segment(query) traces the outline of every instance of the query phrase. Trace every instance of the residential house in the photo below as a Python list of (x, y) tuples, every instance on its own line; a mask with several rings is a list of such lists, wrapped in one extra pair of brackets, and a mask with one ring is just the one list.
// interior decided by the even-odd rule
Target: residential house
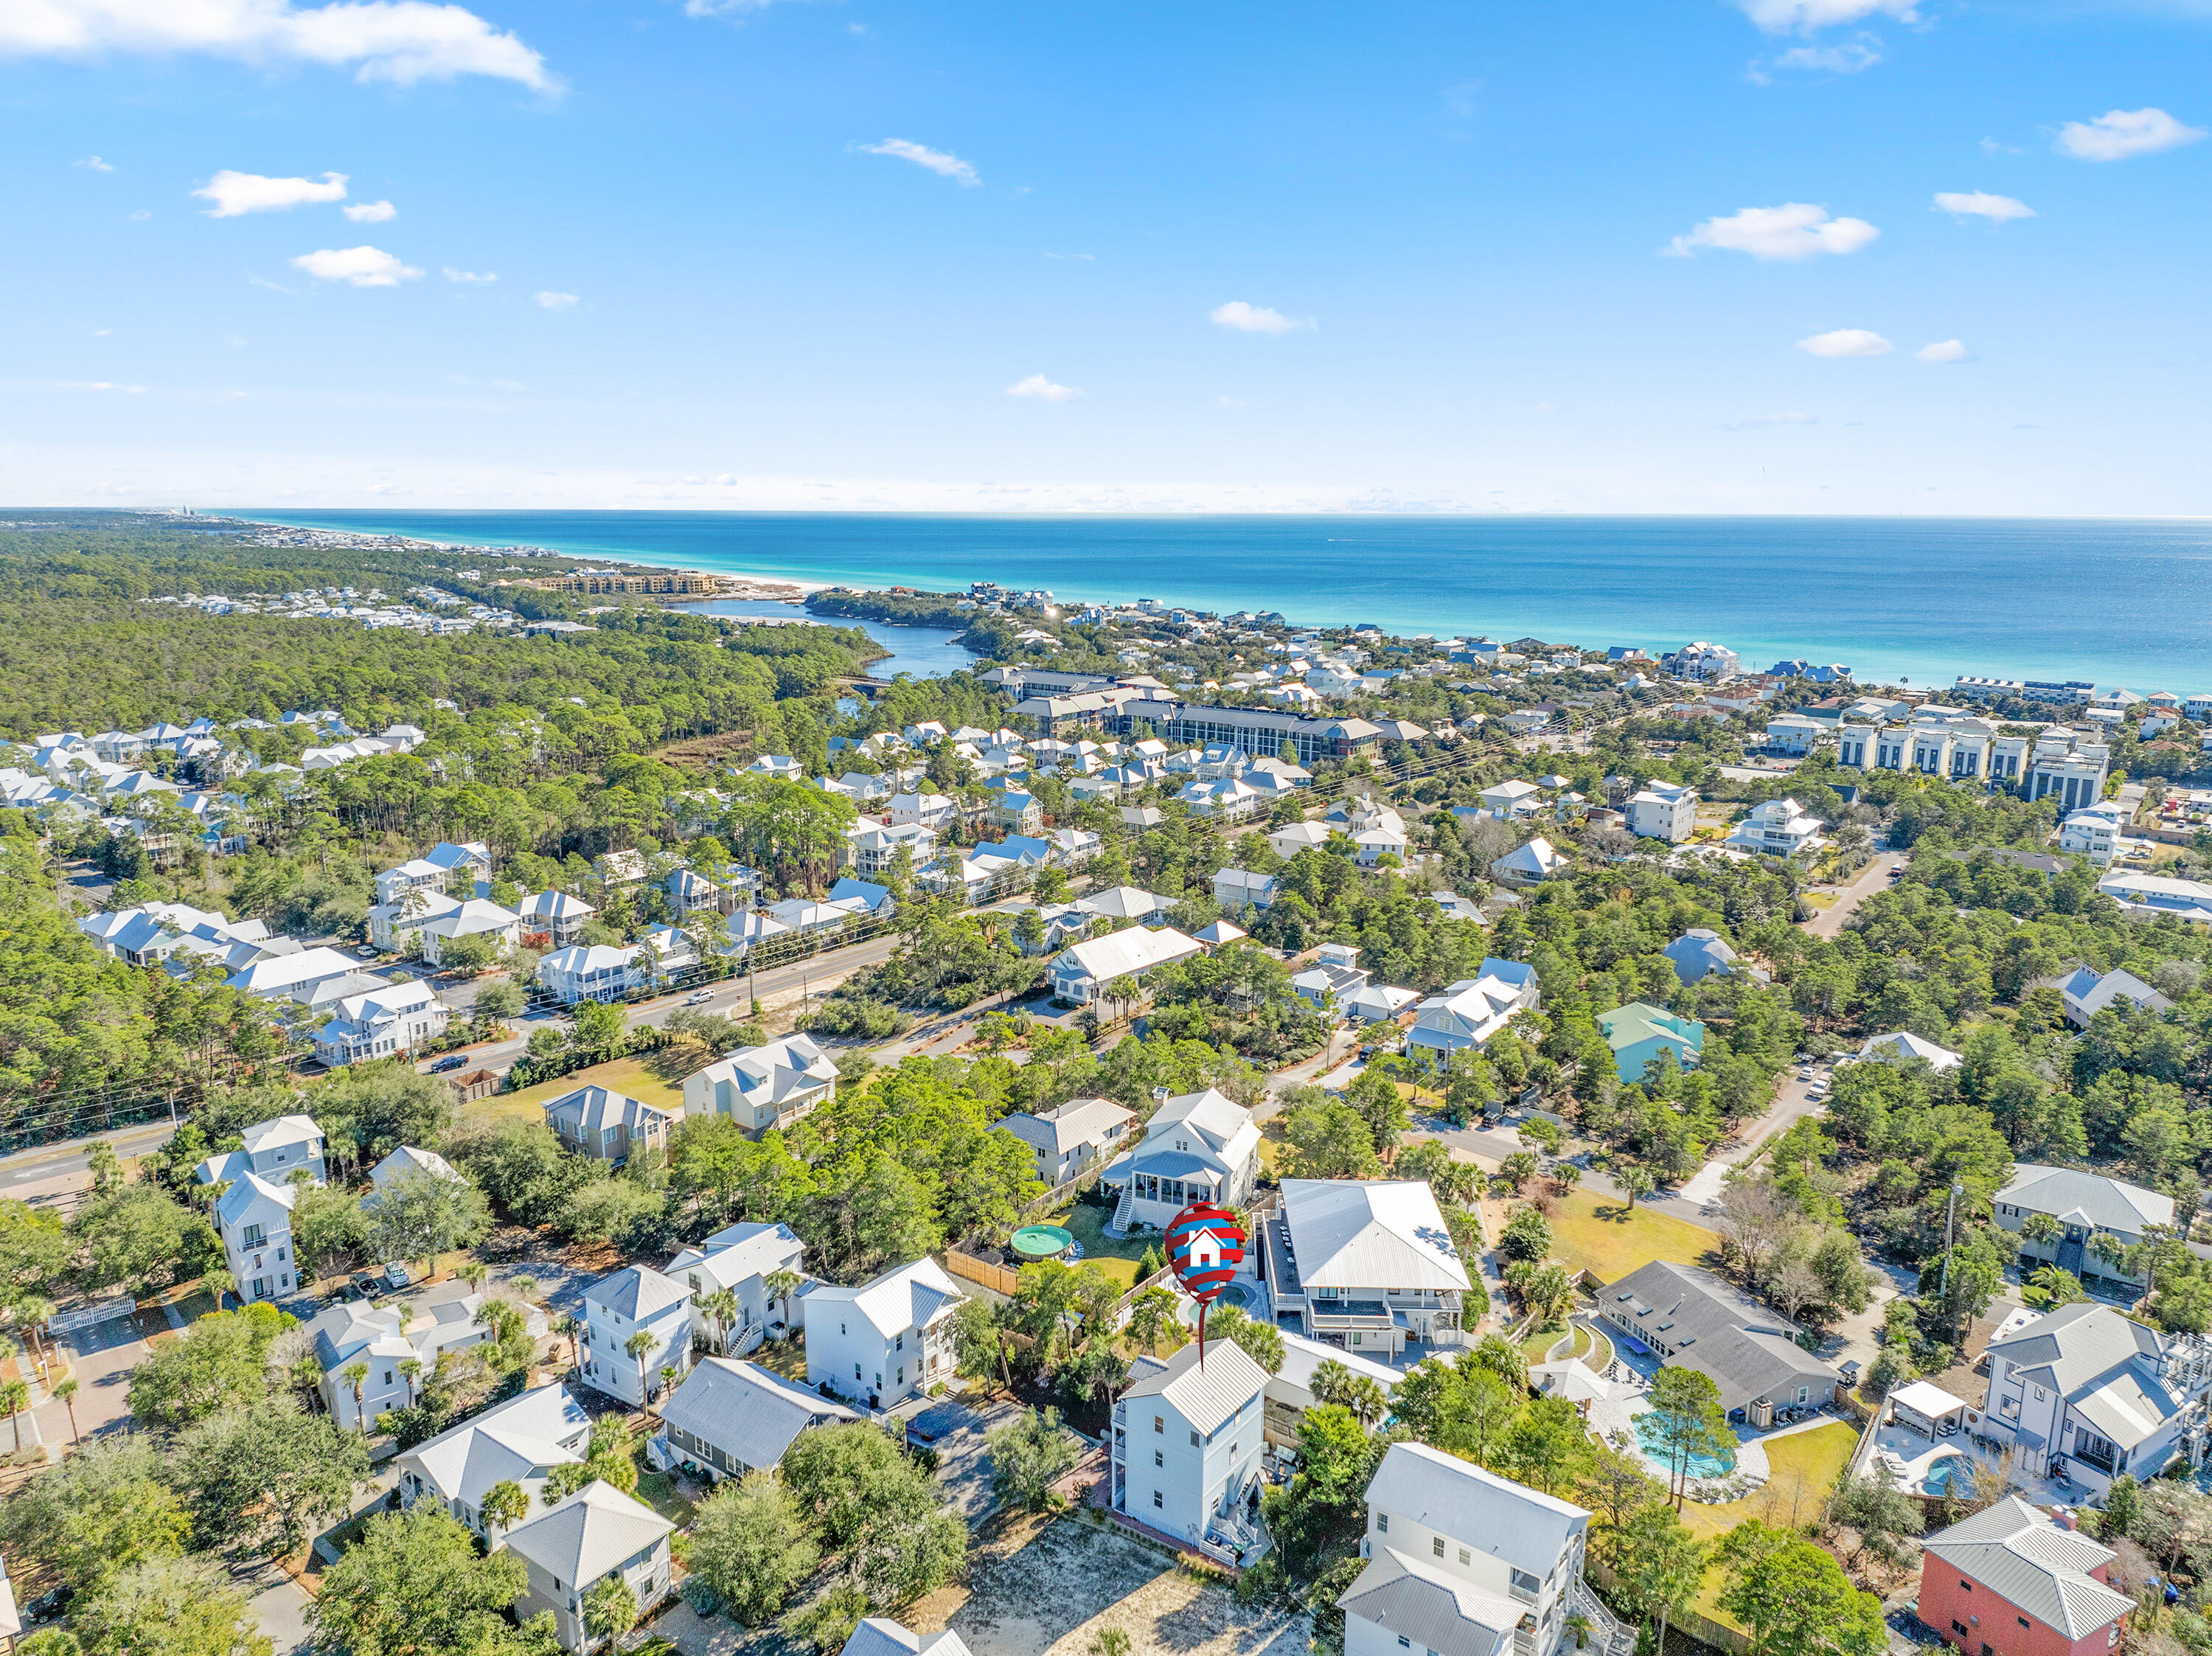
[(250, 1171), (278, 1184), (288, 1183), (295, 1172), (304, 1168), (318, 1186), (327, 1182), (325, 1134), (309, 1116), (291, 1113), (255, 1124), (242, 1130), (242, 1149), (211, 1156), (197, 1165), (193, 1175), (201, 1185), (234, 1180)]
[(1295, 1449), (1299, 1442), (1298, 1429), (1304, 1415), (1316, 1402), (1312, 1388), (1316, 1371), (1325, 1362), (1334, 1362), (1356, 1377), (1372, 1380), (1389, 1398), (1403, 1376), (1401, 1371), (1353, 1352), (1340, 1344), (1329, 1344), (1287, 1330), (1280, 1330), (1285, 1354), (1281, 1367), (1269, 1378), (1265, 1393), (1265, 1432), (1267, 1442)]
[[(691, 1295), (694, 1342), (727, 1355), (740, 1355), (756, 1348), (771, 1325), (787, 1323), (793, 1314), (788, 1295), (780, 1299), (770, 1295), (767, 1279), (782, 1273), (801, 1274), (804, 1245), (788, 1226), (747, 1221), (716, 1232), (695, 1247), (683, 1247), (672, 1259), (665, 1274), (684, 1283)], [(735, 1319), (725, 1323), (707, 1302), (723, 1289), (730, 1292), (735, 1301)]]
[(1315, 964), (1291, 975), (1292, 991), (1320, 1010), (1341, 1016), (1348, 1001), (1369, 986), (1372, 973), (1356, 965), (1358, 949), (1347, 944), (1323, 944), (1316, 951)]
[(2123, 873), (2106, 877), (2098, 883), (2097, 891), (2113, 899), (2130, 919), (2153, 919), (2169, 915), (2187, 924), (2212, 925), (2212, 885), (2196, 881), (2135, 873)]
[(1040, 801), (1027, 792), (1007, 789), (997, 794), (992, 803), (991, 819), (994, 826), (1011, 833), (1032, 834), (1041, 831), (1043, 821), (1043, 809)]
[(1171, 1098), (1160, 1104), (1146, 1125), (1145, 1137), (1103, 1171), (1101, 1183), (1120, 1192), (1109, 1232), (1121, 1235), (1133, 1228), (1162, 1230), (1184, 1206), (1200, 1200), (1235, 1207), (1249, 1200), (1259, 1179), (1261, 1132), (1249, 1112), (1210, 1087), (1202, 1092)]
[[(432, 1302), (349, 1301), (330, 1305), (307, 1324), (321, 1374), (317, 1389), (338, 1429), (374, 1434), (380, 1413), (410, 1405), (441, 1357), (490, 1342), (495, 1335), (483, 1316), (487, 1297), (477, 1292)], [(549, 1330), (544, 1313), (532, 1307), (525, 1325), (534, 1337), (543, 1338)], [(347, 1372), (357, 1364), (367, 1371), (356, 1380)]]
[(1047, 970), (1055, 998), (1083, 1004), (1098, 1000), (1108, 986), (1126, 979), (1140, 985), (1153, 971), (1204, 952), (1201, 943), (1170, 926), (1154, 930), (1136, 926), (1073, 945), (1053, 958)]
[(550, 949), (564, 949), (577, 943), (583, 927), (594, 917), (597, 910), (580, 898), (550, 889), (524, 898), (519, 912), (523, 937), (543, 936)]
[(354, 975), (358, 960), (324, 945), (258, 960), (232, 973), (227, 986), (260, 999), (301, 998), (335, 980)]
[(1358, 1024), (1395, 1022), (1405, 1011), (1420, 1000), (1418, 992), (1408, 989), (1370, 982), (1340, 1003), (1346, 1021)]
[(1723, 842), (1727, 848), (1753, 853), (1787, 857), (1821, 845), (1819, 831), (1824, 823), (1810, 816), (1793, 799), (1784, 798), (1767, 801), (1752, 809)]
[(1479, 796), (1482, 809), (1498, 820), (1508, 821), (1537, 815), (1543, 808), (1545, 803), (1541, 789), (1534, 783), (1521, 779), (1514, 779), (1482, 790)]
[(846, 1398), (866, 1400), (870, 1409), (887, 1408), (950, 1377), (955, 1366), (951, 1328), (955, 1307), (965, 1296), (942, 1267), (927, 1257), (889, 1271), (860, 1287), (817, 1286), (803, 1300), (808, 1385), (829, 1387)]
[(637, 1149), (664, 1147), (675, 1117), (672, 1112), (600, 1086), (582, 1087), (549, 1101), (542, 1106), (549, 1125), (566, 1147), (592, 1159), (622, 1163)]
[(2116, 801), (2092, 805), (2067, 814), (2060, 824), (2058, 848), (2061, 852), (2082, 855), (2095, 866), (2106, 867), (2113, 861), (2120, 850), (2120, 841), (2127, 820), (2127, 807)]
[(1624, 809), (1627, 830), (1638, 837), (1680, 843), (1688, 840), (1694, 831), (1698, 796), (1693, 789), (1656, 781), (1626, 799)]
[(1489, 871), (1493, 881), (1510, 888), (1528, 888), (1562, 875), (1567, 870), (1567, 859), (1540, 835), (1492, 862)]
[(315, 1058), (327, 1068), (339, 1068), (363, 1059), (387, 1057), (415, 1050), (445, 1034), (452, 1012), (425, 981), (410, 980), (341, 999), (332, 1019), (313, 1033)]
[(1295, 858), (1300, 851), (1323, 846), (1334, 833), (1340, 831), (1324, 822), (1308, 822), (1293, 823), (1269, 831), (1266, 836), (1270, 846), (1279, 855), (1287, 859)]
[(684, 1115), (719, 1114), (733, 1119), (750, 1137), (787, 1125), (834, 1098), (838, 1072), (826, 1052), (805, 1034), (795, 1034), (759, 1046), (743, 1048), (691, 1075), (683, 1084)]
[(1312, 1338), (1369, 1356), (1395, 1356), (1412, 1344), (1460, 1343), (1462, 1300), (1471, 1280), (1427, 1183), (1422, 1180), (1354, 1180), (1285, 1179), (1281, 1209), (1262, 1220), (1261, 1271), (1268, 1283), (1277, 1324), (1296, 1318), (1301, 1332)]
[[(1714, 929), (1694, 926), (1660, 952), (1672, 963), (1678, 980), (1686, 986), (1693, 985), (1715, 974), (1731, 974), (1746, 970), (1735, 950)], [(1750, 975), (1763, 981), (1766, 974), (1750, 968)]]
[(888, 886), (848, 877), (836, 880), (827, 895), (826, 902), (831, 906), (842, 906), (852, 910), (857, 919), (864, 920), (890, 918), (896, 912), (896, 901)]
[[(563, 1004), (621, 1000), (642, 984), (634, 947), (576, 943), (543, 956), (538, 964), (538, 982), (547, 995)], [(732, 926), (739, 917), (732, 917)]]
[(711, 1483), (775, 1468), (803, 1433), (816, 1427), (860, 1422), (868, 1416), (751, 1362), (708, 1355), (699, 1359), (686, 1377), (659, 1404), (660, 1430), (647, 1445), (647, 1458), (665, 1469), (684, 1463), (696, 1464)]
[(946, 796), (926, 792), (895, 793), (889, 802), (890, 824), (894, 827), (913, 825), (941, 833), (952, 824), (958, 812), (954, 801)]
[(400, 904), (410, 892), (444, 895), (452, 872), (448, 867), (418, 857), (377, 873), (373, 881), (379, 905)]
[(1908, 1032), (1899, 1031), (1871, 1037), (1864, 1042), (1856, 1056), (1858, 1062), (1877, 1061), (1895, 1065), (1922, 1061), (1938, 1072), (1955, 1068), (1963, 1062), (1962, 1055)]
[(1132, 1112), (1105, 1098), (1077, 1099), (1042, 1113), (1010, 1114), (994, 1124), (1023, 1141), (1033, 1151), (1036, 1177), (1048, 1188), (1056, 1187), (1110, 1157), (1135, 1118)]
[(1113, 925), (1158, 925), (1165, 924), (1169, 909), (1175, 906), (1172, 901), (1130, 886), (1118, 886), (1093, 892), (1077, 901), (1077, 907), (1089, 915)]
[(2174, 1003), (2151, 986), (2123, 968), (2101, 974), (2084, 965), (2062, 981), (2058, 988), (2069, 1022), (2085, 1029), (2098, 1012), (2110, 1008), (2124, 1011), (2131, 1007), (2157, 1012), (2171, 1010)]
[(2000, 1647), (2020, 1656), (2102, 1656), (2118, 1647), (2136, 1598), (2109, 1584), (2106, 1573), (2116, 1552), (2009, 1492), (1995, 1504), (1924, 1539), (1917, 1615), (1948, 1644), (1971, 1656)]
[(2160, 1332), (2105, 1305), (2085, 1301), (2059, 1307), (2027, 1322), (1986, 1348), (1990, 1370), (1980, 1429), (2015, 1453), (2019, 1473), (2031, 1477), (2063, 1472), (2099, 1501), (2121, 1475), (2148, 1481), (2169, 1465), (2205, 1422), (2205, 1395), (2212, 1386), (2212, 1347), (2199, 1335)]
[(1835, 1372), (1797, 1344), (1798, 1326), (1713, 1272), (1668, 1261), (1653, 1261), (1604, 1289), (1599, 1297), (1601, 1318), (1640, 1351), (1649, 1351), (1674, 1367), (1693, 1368), (1715, 1380), (1722, 1407), (1732, 1418), (1746, 1414), (1754, 1424), (1771, 1424), (1774, 1410), (1822, 1405), (1834, 1400), (1840, 1380)]
[(593, 860), (593, 873), (604, 889), (611, 889), (642, 882), (647, 875), (644, 854), (636, 849), (606, 852)]
[(292, 1257), (291, 1215), (301, 1186), (272, 1181), (248, 1170), (233, 1178), (215, 1207), (216, 1228), (224, 1249), (225, 1263), (236, 1284), (235, 1291), (241, 1302), (270, 1300), (296, 1291), (296, 1265)]
[(726, 917), (720, 937), (714, 942), (717, 952), (725, 955), (743, 957), (759, 944), (791, 935), (789, 928), (757, 911), (747, 910)]
[[(2118, 1257), (2119, 1251), (2137, 1247), (2154, 1229), (2167, 1233), (2176, 1229), (2177, 1209), (2173, 1198), (2090, 1171), (2034, 1164), (2017, 1164), (2010, 1182), (1992, 1198), (1993, 1216), (1998, 1227), (2014, 1234), (2023, 1273), (2053, 1262), (2081, 1280), (2105, 1282), (2131, 1297), (2148, 1283), (2148, 1271), (2128, 1274)], [(2030, 1218), (2045, 1215), (2061, 1228), (2056, 1239), (2037, 1240), (2026, 1234)]]
[(496, 1404), (403, 1453), (397, 1462), (397, 1489), (402, 1506), (410, 1508), (424, 1501), (442, 1509), (494, 1547), (503, 1531), (485, 1522), (482, 1511), (484, 1496), (496, 1484), (510, 1481), (520, 1486), (536, 1512), (544, 1483), (555, 1466), (581, 1463), (589, 1438), (591, 1416), (563, 1385), (553, 1382)]
[[(598, 1280), (585, 1289), (581, 1367), (585, 1378), (599, 1390), (636, 1407), (643, 1407), (662, 1389), (660, 1370), (670, 1366), (680, 1372), (688, 1367), (691, 1350), (692, 1295), (685, 1284), (648, 1266), (632, 1265)], [(642, 1350), (633, 1354), (629, 1342), (642, 1335)]]
[(1681, 1068), (1694, 1068), (1701, 1054), (1705, 1028), (1700, 1022), (1680, 1017), (1649, 1003), (1635, 1002), (1599, 1015), (1596, 1022), (1613, 1053), (1618, 1076), (1625, 1083), (1642, 1081), (1649, 1064), (1670, 1052)]
[(1280, 884), (1277, 877), (1233, 868), (1225, 868), (1214, 873), (1212, 883), (1213, 900), (1224, 912), (1237, 915), (1249, 907), (1263, 912), (1273, 905)]
[(702, 910), (717, 913), (729, 912), (734, 905), (726, 901), (723, 887), (704, 875), (687, 868), (672, 870), (660, 883), (667, 895), (672, 918), (679, 925), (689, 914)]
[(368, 911), (368, 930), (370, 943), (385, 953), (420, 953), (419, 928), (430, 920), (459, 913), (463, 901), (429, 888), (411, 889), (392, 901), (375, 905)]
[(1448, 1656), (1550, 1656), (1577, 1646), (1565, 1624), (1571, 1614), (1595, 1623), (1594, 1646), (1601, 1651), (1617, 1647), (1611, 1636), (1617, 1624), (1586, 1587), (1583, 1573), (1589, 1513), (1423, 1444), (1391, 1444), (1368, 1486), (1366, 1532), (1360, 1550), (1368, 1563), (1338, 1601), (1345, 1615), (1345, 1656), (1395, 1656), (1429, 1651)]
[(447, 877), (446, 889), (455, 895), (472, 895), (477, 883), (489, 881), (493, 869), (489, 846), (483, 842), (456, 842), (445, 841), (424, 854), (423, 860), (445, 870)]
[(1201, 1368), (1198, 1344), (1185, 1345), (1166, 1362), (1139, 1356), (1129, 1383), (1114, 1404), (1109, 1455), (1109, 1503), (1115, 1509), (1156, 1532), (1231, 1563), (1262, 1543), (1256, 1519), (1261, 1487), (1267, 1374), (1231, 1340), (1207, 1341)]
[(602, 1480), (596, 1479), (550, 1509), (535, 1514), (507, 1533), (501, 1549), (524, 1561), (526, 1582), (514, 1607), (519, 1621), (550, 1611), (562, 1647), (580, 1655), (599, 1641), (585, 1621), (585, 1605), (593, 1587), (611, 1576), (621, 1580), (642, 1614), (651, 1615), (672, 1590), (670, 1538), (676, 1527), (656, 1511)]
[(890, 870), (902, 849), (915, 868), (927, 862), (936, 851), (937, 831), (917, 822), (888, 827), (864, 821), (849, 832), (848, 853), (853, 870), (862, 878), (873, 878)]
[(1532, 965), (1492, 957), (1483, 960), (1475, 979), (1460, 980), (1419, 1003), (1407, 1037), (1407, 1055), (1429, 1062), (1443, 1062), (1452, 1051), (1480, 1047), (1522, 1010), (1536, 1010), (1540, 1004), (1540, 990)]
[(879, 1617), (864, 1617), (842, 1647), (838, 1656), (971, 1656), (957, 1632), (949, 1629), (932, 1635), (916, 1635), (895, 1621)]
[(465, 1177), (438, 1153), (402, 1144), (378, 1162), (368, 1175), (374, 1190), (363, 1198), (363, 1206), (373, 1206), (380, 1193), (403, 1178), (412, 1176), (434, 1177), (457, 1183), (465, 1182)]

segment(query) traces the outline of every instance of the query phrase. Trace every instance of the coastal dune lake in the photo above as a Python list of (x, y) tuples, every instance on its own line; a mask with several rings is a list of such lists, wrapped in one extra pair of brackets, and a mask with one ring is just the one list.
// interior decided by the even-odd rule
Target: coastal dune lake
[(1064, 602), (1148, 598), (1217, 611), (1276, 610), (1301, 623), (1376, 623), (1390, 631), (1656, 648), (1708, 638), (1741, 652), (1747, 669), (1791, 658), (1850, 664), (1864, 679), (1947, 682), (1956, 674), (2086, 680), (2185, 693), (2212, 685), (2212, 525), (2192, 521), (1764, 518), (962, 517), (679, 512), (260, 511), (237, 507), (237, 514), (286, 524), (484, 544), (535, 543), (574, 555), (826, 584), (958, 590), (976, 580), (1051, 590)]

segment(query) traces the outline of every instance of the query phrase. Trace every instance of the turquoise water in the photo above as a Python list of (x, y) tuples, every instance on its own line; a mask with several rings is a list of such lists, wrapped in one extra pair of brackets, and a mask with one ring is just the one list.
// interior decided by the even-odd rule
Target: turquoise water
[(1952, 1454), (1944, 1457), (1934, 1463), (1923, 1478), (1923, 1489), (1929, 1495), (1943, 1495), (1954, 1482), (1964, 1492), (1972, 1493), (1973, 1464), (1964, 1455)]
[[(1725, 1477), (1734, 1471), (1736, 1462), (1733, 1450), (1726, 1451), (1719, 1457), (1701, 1453), (1690, 1454), (1686, 1461), (1686, 1475), (1694, 1479), (1713, 1479)], [(1634, 1429), (1647, 1454), (1657, 1465), (1671, 1466), (1669, 1453), (1659, 1443), (1656, 1416), (1648, 1412), (1634, 1416)]]
[[(945, 628), (891, 626), (874, 622), (848, 622), (844, 625), (859, 625), (882, 646), (892, 652), (889, 657), (870, 664), (869, 672), (887, 679), (905, 671), (919, 677), (940, 676), (975, 663), (977, 658), (954, 641)], [(786, 618), (805, 617), (807, 612), (799, 605), (754, 601), (718, 600), (676, 607), (710, 616)]]
[(1277, 610), (1301, 622), (1374, 622), (1393, 630), (1651, 647), (1711, 638), (1762, 669), (1778, 658), (1844, 662), (1870, 680), (1948, 682), (1956, 674), (2086, 679), (2184, 694), (2212, 688), (2212, 525), (2191, 521), (1621, 518), (1470, 519), (1333, 517), (1006, 518), (626, 512), (257, 511), (232, 510), (274, 521), (480, 543), (533, 543), (580, 555), (830, 584), (957, 588), (975, 579), (1051, 590), (1065, 600), (1127, 600), (1146, 596), (1217, 610)]

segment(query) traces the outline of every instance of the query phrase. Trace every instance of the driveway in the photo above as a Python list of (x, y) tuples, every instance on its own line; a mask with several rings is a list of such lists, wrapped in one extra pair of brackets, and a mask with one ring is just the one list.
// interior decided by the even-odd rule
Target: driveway
[(248, 1601), (248, 1608), (256, 1618), (260, 1633), (271, 1641), (275, 1656), (284, 1656), (309, 1648), (313, 1632), (307, 1614), (313, 1599), (295, 1580), (286, 1578), (258, 1592)]
[(999, 1504), (990, 1482), (993, 1469), (986, 1434), (1020, 1418), (1024, 1411), (1020, 1404), (1000, 1398), (978, 1408), (954, 1399), (939, 1403), (915, 1416), (911, 1424), (915, 1435), (927, 1437), (940, 1459), (937, 1477), (945, 1503), (973, 1527)]
[[(76, 1429), (85, 1438), (124, 1429), (131, 1418), (126, 1390), (131, 1372), (150, 1356), (150, 1346), (140, 1337), (136, 1319), (126, 1315), (62, 1336), (55, 1344), (64, 1351), (80, 1389), (72, 1400)], [(38, 1437), (49, 1445), (65, 1446), (71, 1441), (70, 1406), (50, 1399), (34, 1410)]]
[(1890, 886), (1889, 870), (1905, 865), (1908, 858), (1901, 852), (1883, 851), (1876, 855), (1850, 886), (1844, 888), (1830, 907), (1815, 913), (1800, 925), (1811, 935), (1832, 939), (1838, 935), (1854, 911), (1869, 896)]

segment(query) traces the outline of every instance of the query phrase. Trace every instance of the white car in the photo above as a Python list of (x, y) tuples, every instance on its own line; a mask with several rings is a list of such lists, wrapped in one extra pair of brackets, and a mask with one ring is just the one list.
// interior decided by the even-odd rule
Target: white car
[(687, 1006), (703, 1004), (713, 999), (713, 991), (702, 989), (687, 997), (684, 1004)]

